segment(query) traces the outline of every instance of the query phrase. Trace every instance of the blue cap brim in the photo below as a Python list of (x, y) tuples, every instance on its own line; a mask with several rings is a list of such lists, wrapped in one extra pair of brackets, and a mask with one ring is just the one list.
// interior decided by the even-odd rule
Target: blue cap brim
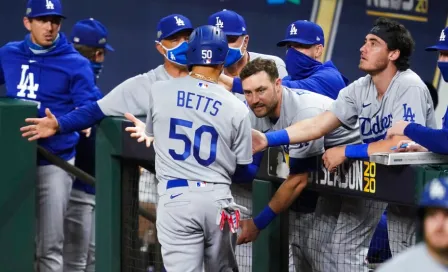
[(427, 51), (448, 51), (448, 45), (444, 46), (442, 45), (433, 45), (435, 46), (428, 47), (424, 50)]
[(175, 30), (167, 34), (162, 37), (161, 36), (158, 40), (157, 38), (158, 41), (168, 38), (166, 37), (169, 37), (177, 33), (182, 31), (187, 30), (193, 31), (194, 29), (194, 28), (186, 26), (185, 27), (179, 28), (178, 28)]
[(115, 51), (113, 47), (109, 44), (106, 44), (105, 47), (107, 51), (111, 51), (111, 52)]
[(226, 36), (242, 36), (247, 34), (248, 33), (242, 32), (229, 32), (223, 31)]
[(31, 15), (26, 15), (27, 18), (35, 18), (47, 16), (56, 16), (60, 17), (64, 19), (66, 19), (66, 17), (58, 13), (52, 12), (48, 12), (44, 13), (40, 13), (36, 15), (32, 16), (34, 15), (29, 16)]
[(310, 45), (318, 44), (315, 42), (311, 42), (306, 40), (300, 39), (285, 39), (277, 43), (277, 44), (278, 47), (282, 47), (286, 45), (288, 43), (292, 42), (301, 44)]

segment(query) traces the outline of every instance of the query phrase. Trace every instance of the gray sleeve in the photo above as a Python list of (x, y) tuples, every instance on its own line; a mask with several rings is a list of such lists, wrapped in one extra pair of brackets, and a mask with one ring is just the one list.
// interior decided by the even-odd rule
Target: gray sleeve
[(102, 112), (107, 116), (123, 116), (127, 112), (137, 116), (145, 115), (148, 110), (147, 105), (149, 90), (152, 84), (149, 78), (145, 75), (139, 75), (125, 81), (116, 87), (102, 99), (97, 102)]
[(279, 75), (279, 79), (280, 78), (282, 79), (288, 75), (286, 68), (285, 62), (280, 58), (276, 58), (275, 60)]
[(151, 94), (149, 94), (148, 105), (148, 110), (146, 118), (146, 127), (145, 132), (146, 136), (153, 137), (154, 137), (153, 124), (153, 99)]
[[(289, 156), (292, 158), (306, 158), (316, 156), (324, 153), (324, 137), (314, 140), (308, 142), (289, 145), (288, 150), (289, 148)], [(318, 108), (307, 108), (297, 112), (296, 117), (292, 120), (291, 124), (307, 119), (312, 118), (322, 113), (322, 109)]]
[(251, 123), (248, 112), (246, 108), (245, 116), (236, 127), (236, 135), (232, 144), (232, 150), (236, 156), (237, 160), (237, 164), (244, 165), (252, 163), (252, 140), (251, 127)]
[(393, 119), (393, 123), (402, 120), (414, 123), (414, 122), (425, 126), (427, 125), (428, 110), (432, 110), (432, 102), (428, 98), (426, 94), (426, 90), (420, 87), (416, 86), (412, 86), (401, 92), (398, 93), (393, 104), (394, 109), (391, 109)]
[(358, 124), (358, 110), (355, 91), (353, 84), (351, 84), (340, 91), (338, 96), (336, 100), (332, 104), (330, 111), (335, 114), (338, 119), (346, 126), (352, 129), (356, 129), (356, 125)]

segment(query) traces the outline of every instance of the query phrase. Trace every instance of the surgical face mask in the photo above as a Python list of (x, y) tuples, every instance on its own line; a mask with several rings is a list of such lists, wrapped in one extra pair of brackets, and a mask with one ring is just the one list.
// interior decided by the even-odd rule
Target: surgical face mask
[(158, 43), (166, 50), (165, 57), (166, 57), (168, 61), (175, 63), (179, 65), (186, 66), (187, 64), (187, 60), (186, 55), (188, 47), (188, 43), (185, 41), (175, 47), (170, 49), (169, 49), (165, 47), (159, 42)]
[(240, 60), (244, 55), (243, 51), (242, 53), (242, 48), (244, 44), (244, 40), (243, 42), (239, 48), (237, 48), (229, 47), (228, 55), (227, 56), (225, 60), (224, 67), (228, 67), (234, 64)]
[(439, 66), (440, 71), (445, 82), (448, 82), (448, 62), (443, 62), (439, 61), (438, 64), (438, 68)]

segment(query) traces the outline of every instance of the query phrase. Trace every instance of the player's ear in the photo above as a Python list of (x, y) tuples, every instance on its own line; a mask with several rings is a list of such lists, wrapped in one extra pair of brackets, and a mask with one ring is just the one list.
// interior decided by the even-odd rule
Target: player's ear
[(31, 31), (31, 22), (29, 18), (28, 17), (24, 17), (23, 20), (24, 25), (27, 30), (30, 31)]
[(397, 50), (390, 51), (389, 54), (389, 60), (394, 61), (396, 61), (400, 56), (400, 50), (397, 49)]
[(246, 52), (248, 47), (249, 37), (249, 35), (246, 35), (244, 38), (243, 42), (242, 47), (241, 46), (243, 52)]
[(275, 83), (276, 90), (281, 90), (282, 86), (282, 79), (280, 78), (278, 78), (276, 79), (274, 85)]
[(320, 44), (316, 45), (316, 48), (314, 58), (316, 59), (320, 59), (323, 53), (323, 51), (324, 47)]

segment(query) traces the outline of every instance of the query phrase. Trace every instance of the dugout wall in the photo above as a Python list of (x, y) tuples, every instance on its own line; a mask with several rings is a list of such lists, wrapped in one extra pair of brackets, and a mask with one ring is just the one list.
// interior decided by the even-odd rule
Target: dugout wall
[[(143, 213), (147, 212), (146, 218), (154, 218), (154, 210), (149, 212), (142, 206), (140, 193), (142, 189), (139, 183), (139, 166), (144, 167), (150, 173), (154, 171), (154, 148), (148, 149), (131, 138), (123, 129), (132, 124), (122, 118), (106, 118), (101, 124), (97, 135), (97, 205), (96, 209), (97, 219), (97, 271), (143, 271), (148, 256), (141, 252), (153, 251), (151, 262), (155, 271), (163, 271), (159, 248), (155, 245), (149, 249), (143, 250), (142, 240), (139, 230), (140, 218)], [(337, 174), (330, 174), (324, 168), (312, 174), (307, 189), (325, 193), (364, 198), (415, 207), (424, 184), (433, 178), (448, 175), (447, 168), (439, 165), (425, 166), (386, 166), (371, 162), (351, 161), (344, 164)], [(252, 248), (253, 255), (250, 270), (259, 272), (278, 271), (288, 271), (288, 232), (291, 225), (287, 212), (279, 216), (269, 227), (262, 232)], [(252, 185), (253, 201), (253, 213), (257, 214), (267, 204), (282, 180), (272, 174), (272, 158), (276, 157), (275, 152), (270, 152), (275, 155), (265, 155), (257, 179)], [(151, 194), (157, 193), (152, 189)]]

